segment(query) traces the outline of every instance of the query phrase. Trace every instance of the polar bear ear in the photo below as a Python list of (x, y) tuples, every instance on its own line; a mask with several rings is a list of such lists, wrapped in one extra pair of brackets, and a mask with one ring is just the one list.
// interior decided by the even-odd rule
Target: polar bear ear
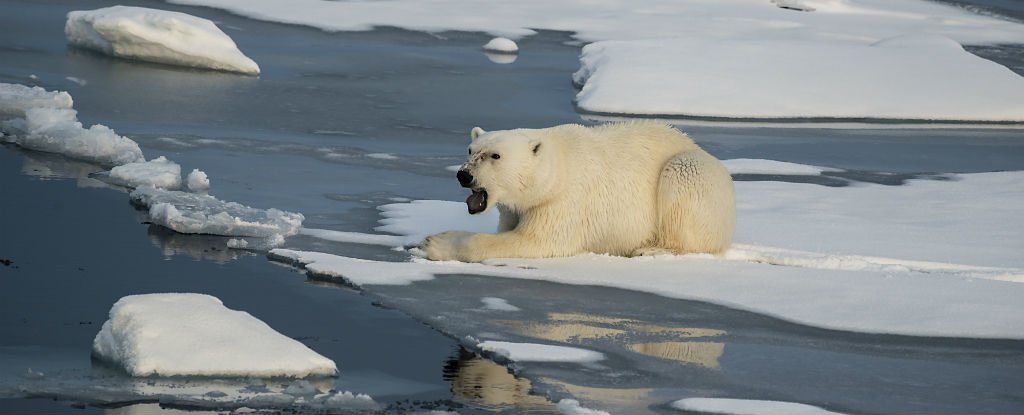
[(475, 140), (476, 139), (481, 135), (487, 132), (480, 127), (474, 127), (471, 131), (471, 139)]

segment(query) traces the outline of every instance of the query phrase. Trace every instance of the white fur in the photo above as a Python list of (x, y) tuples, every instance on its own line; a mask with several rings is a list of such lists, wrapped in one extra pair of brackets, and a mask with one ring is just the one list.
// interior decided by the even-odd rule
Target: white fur
[(722, 253), (729, 247), (735, 225), (735, 201), (731, 177), (721, 162), (701, 149), (686, 135), (667, 125), (655, 122), (630, 122), (592, 127), (565, 125), (544, 129), (523, 129), (489, 132), (473, 128), (469, 160), (461, 167), (475, 177), (474, 187), (487, 189), (487, 210), (497, 204), (500, 214), (498, 234), (446, 232), (426, 238), (423, 248), (429, 259), (477, 262), (488, 258), (569, 256), (589, 252), (628, 256), (663, 253)]

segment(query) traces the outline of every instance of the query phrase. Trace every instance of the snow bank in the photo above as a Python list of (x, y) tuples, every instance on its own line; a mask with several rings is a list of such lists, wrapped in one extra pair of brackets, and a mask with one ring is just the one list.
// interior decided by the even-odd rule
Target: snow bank
[(110, 170), (109, 177), (117, 183), (131, 187), (150, 186), (166, 189), (178, 189), (181, 185), (181, 170), (180, 165), (162, 156), (149, 161), (132, 163), (116, 166)]
[(795, 403), (772, 401), (714, 398), (689, 398), (672, 402), (670, 406), (680, 410), (705, 413), (740, 415), (843, 415), (843, 414), (829, 411), (813, 406)]
[(574, 81), (583, 86), (577, 97), (577, 105), (584, 110), (597, 113), (640, 114), (727, 118), (813, 118), (990, 121), (1024, 121), (1024, 79), (1007, 68), (969, 53), (953, 40), (937, 36), (914, 35), (885, 39), (871, 44), (841, 43), (831, 40), (738, 40), (662, 39), (644, 41), (600, 42), (585, 46), (581, 59), (581, 68), (574, 76)]
[[(675, 298), (700, 300), (764, 314), (807, 325), (851, 331), (913, 335), (1024, 339), (1024, 283), (1024, 257), (1019, 256), (1024, 230), (1018, 207), (1024, 204), (1024, 171), (954, 175), (948, 180), (912, 180), (903, 186), (859, 184), (838, 188), (796, 183), (766, 182), (737, 182), (737, 244), (722, 258), (703, 255), (626, 258), (590, 254), (571, 258), (496, 260), (483, 264), (428, 261), (419, 257), (404, 263), (377, 263), (378, 268), (367, 261), (316, 253), (292, 253), (297, 262), (317, 264), (309, 271), (346, 279), (351, 274), (362, 284), (413, 282), (438, 274), (475, 274), (623, 288)], [(451, 229), (492, 233), (497, 227), (497, 216), (487, 218), (469, 217), (460, 202), (418, 201), (382, 206), (382, 229), (406, 235), (407, 241)]]
[(603, 353), (578, 348), (529, 343), (517, 343), (498, 341), (485, 341), (477, 345), (481, 350), (494, 353), (512, 361), (521, 362), (554, 362), (577, 363), (590, 363), (604, 360)]
[(154, 223), (182, 233), (269, 238), (280, 238), (297, 234), (304, 219), (302, 214), (283, 211), (276, 209), (256, 209), (233, 202), (226, 202), (208, 195), (158, 189), (151, 187), (139, 187), (130, 194), (132, 203), (149, 209), (150, 220)]
[(231, 38), (224, 34), (212, 21), (182, 13), (138, 7), (114, 6), (88, 11), (73, 11), (68, 13), (64, 32), (70, 44), (118, 57), (173, 65), (221, 70), (255, 75), (260, 73), (258, 65), (239, 50)]
[(24, 117), (27, 110), (34, 108), (71, 109), (73, 105), (72, 97), (65, 91), (48, 91), (38, 86), (32, 87), (16, 84), (0, 83), (0, 115), (10, 115)]
[(501, 53), (507, 53), (511, 54), (518, 53), (519, 49), (515, 41), (502, 37), (498, 37), (491, 40), (482, 47), (485, 51)]
[(148, 294), (123, 297), (110, 309), (110, 316), (93, 341), (93, 352), (95, 356), (118, 365), (134, 376), (221, 376), (286, 377), (332, 376), (337, 372), (335, 363), (311, 350), (299, 342), (281, 334), (247, 313), (226, 308), (218, 298), (201, 294)]
[(3, 140), (33, 150), (60, 154), (69, 157), (104, 165), (117, 165), (144, 161), (144, 157), (137, 143), (130, 139), (119, 135), (109, 128), (98, 124), (85, 129), (77, 119), (77, 111), (70, 109), (60, 109), (42, 107), (25, 109), (25, 118), (16, 118), (0, 123), (0, 132), (4, 133)]

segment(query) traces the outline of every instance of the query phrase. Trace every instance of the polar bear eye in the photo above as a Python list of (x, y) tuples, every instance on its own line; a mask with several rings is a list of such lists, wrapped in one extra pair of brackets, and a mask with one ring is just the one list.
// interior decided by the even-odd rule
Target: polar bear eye
[(498, 158), (499, 160), (501, 156), (498, 154), (496, 153), (491, 155), (491, 158), (497, 160)]

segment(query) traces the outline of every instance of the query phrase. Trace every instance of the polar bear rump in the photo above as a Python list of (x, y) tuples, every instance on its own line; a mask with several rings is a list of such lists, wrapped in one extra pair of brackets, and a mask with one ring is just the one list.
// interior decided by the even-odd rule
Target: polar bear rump
[(438, 260), (480, 261), (490, 258), (569, 256), (589, 252), (628, 256), (669, 253), (722, 253), (729, 247), (735, 225), (734, 191), (731, 177), (720, 161), (703, 150), (683, 133), (663, 123), (644, 121), (593, 126), (565, 125), (542, 129), (519, 129), (488, 132), (477, 127), (472, 130), (467, 160), (456, 173), (459, 183), (471, 191), (466, 203), (470, 213), (480, 213), (496, 207), (500, 214), (498, 233), (445, 232), (427, 238), (422, 247), (428, 258)]

